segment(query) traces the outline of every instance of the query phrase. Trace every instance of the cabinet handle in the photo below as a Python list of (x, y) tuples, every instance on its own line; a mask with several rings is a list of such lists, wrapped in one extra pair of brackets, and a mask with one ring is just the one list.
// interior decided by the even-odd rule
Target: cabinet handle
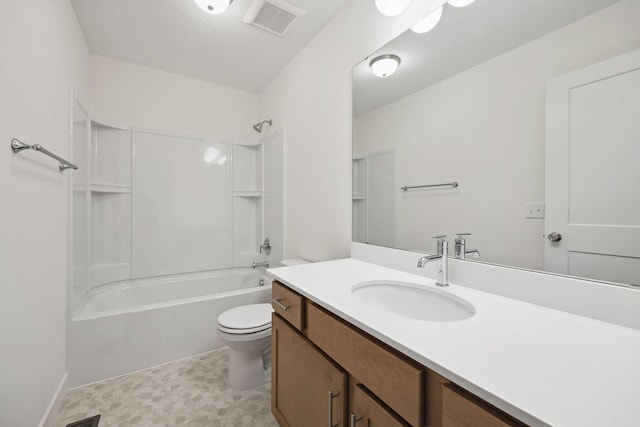
[(341, 424), (339, 423), (333, 424), (332, 417), (333, 419), (333, 398), (334, 398), (340, 395), (340, 392), (334, 392), (330, 389), (328, 393), (329, 401), (328, 419), (329, 421), (328, 426), (331, 427), (337, 427)]
[(284, 310), (286, 311), (291, 307), (285, 305), (280, 302), (283, 299), (280, 299), (272, 298), (273, 303), (275, 304)]
[(356, 427), (356, 423), (361, 420), (362, 420), (362, 416), (360, 416), (354, 413), (351, 413), (351, 418), (350, 427)]

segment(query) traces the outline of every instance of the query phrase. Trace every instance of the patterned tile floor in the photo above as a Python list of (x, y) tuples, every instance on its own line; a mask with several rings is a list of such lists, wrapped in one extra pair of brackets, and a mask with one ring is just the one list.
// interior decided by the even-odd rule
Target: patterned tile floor
[(241, 426), (274, 427), (278, 426), (270, 411), (270, 384), (244, 392), (231, 391), (227, 386), (227, 377), (229, 350), (225, 348), (122, 376), (67, 391), (55, 427), (63, 427), (68, 424), (101, 413), (99, 427), (169, 427), (178, 426), (201, 427), (207, 426), (232, 427)]

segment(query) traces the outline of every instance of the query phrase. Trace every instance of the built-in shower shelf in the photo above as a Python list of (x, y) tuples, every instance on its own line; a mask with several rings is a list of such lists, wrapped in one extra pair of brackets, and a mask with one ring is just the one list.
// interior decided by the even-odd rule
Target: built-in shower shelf
[(262, 144), (260, 140), (236, 140), (235, 142), (234, 140), (234, 145), (246, 147), (251, 148), (257, 148), (261, 146)]
[(131, 193), (131, 188), (130, 186), (111, 184), (91, 184), (91, 191), (95, 193)]
[(260, 190), (234, 190), (232, 193), (234, 197), (259, 198), (262, 197), (262, 191)]
[(365, 200), (367, 199), (367, 195), (365, 194), (353, 194), (352, 197), (353, 200)]
[(123, 280), (129, 279), (131, 270), (129, 263), (123, 263), (114, 263), (94, 264), (91, 268), (90, 272), (91, 278), (91, 283), (93, 286)]
[(110, 263), (94, 264), (91, 269), (92, 272), (108, 269), (121, 268), (126, 267), (124, 268), (128, 268), (129, 264), (124, 262), (120, 263)]

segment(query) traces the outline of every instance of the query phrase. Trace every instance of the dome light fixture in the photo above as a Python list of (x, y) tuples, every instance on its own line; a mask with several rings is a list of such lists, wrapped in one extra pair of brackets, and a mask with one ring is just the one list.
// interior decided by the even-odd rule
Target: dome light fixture
[(374, 75), (378, 77), (387, 77), (395, 73), (399, 66), (401, 62), (400, 58), (398, 56), (390, 54), (387, 54), (378, 56), (370, 61), (369, 65)]
[(411, 0), (375, 0), (376, 6), (379, 12), (386, 16), (390, 17), (395, 16), (399, 14), (405, 10), (409, 4)]
[(439, 22), (442, 16), (443, 11), (443, 7), (441, 6), (420, 20), (410, 28), (413, 32), (418, 33), (425, 33), (432, 30)]
[(194, 0), (197, 5), (204, 11), (208, 13), (216, 15), (224, 13), (232, 2), (234, 0)]
[(448, 3), (450, 5), (454, 7), (459, 7), (457, 8), (465, 7), (475, 2), (475, 0), (449, 0)]

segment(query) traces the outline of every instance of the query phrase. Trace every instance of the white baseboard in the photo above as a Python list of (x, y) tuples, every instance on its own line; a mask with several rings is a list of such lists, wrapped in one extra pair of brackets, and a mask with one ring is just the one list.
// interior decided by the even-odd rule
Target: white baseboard
[(66, 372), (63, 376), (56, 391), (53, 396), (51, 401), (46, 410), (38, 426), (39, 427), (53, 427), (54, 424), (67, 390), (68, 372)]

